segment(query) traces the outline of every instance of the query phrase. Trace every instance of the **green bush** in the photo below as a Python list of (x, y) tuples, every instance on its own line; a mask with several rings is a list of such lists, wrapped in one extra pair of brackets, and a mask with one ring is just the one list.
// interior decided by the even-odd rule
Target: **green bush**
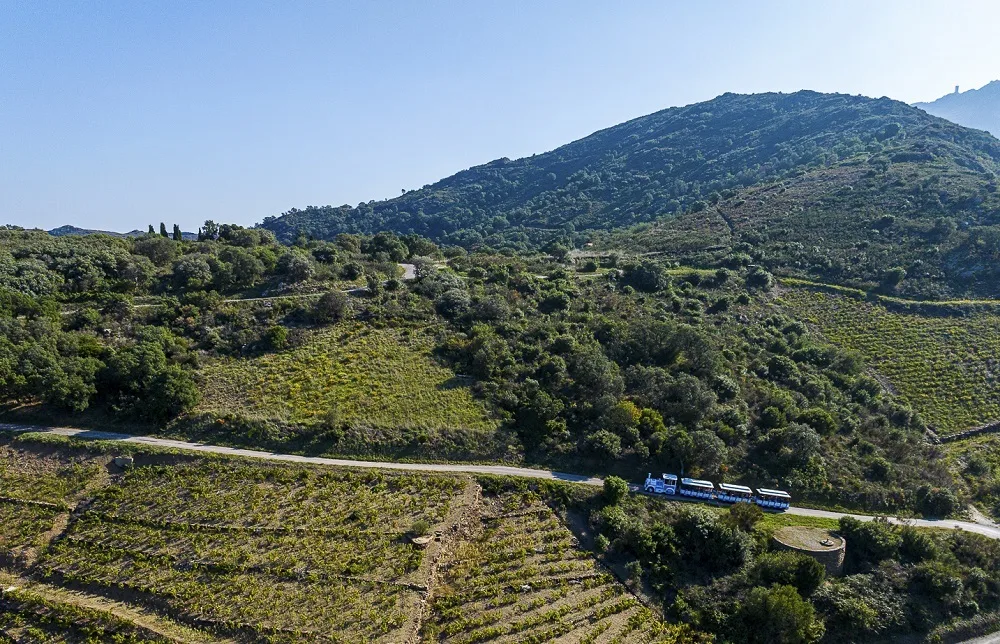
[(286, 348), (288, 344), (288, 333), (287, 329), (279, 325), (275, 325), (268, 328), (264, 335), (263, 339), (266, 346), (273, 350), (280, 350)]
[(603, 490), (605, 501), (610, 505), (617, 505), (627, 496), (629, 489), (628, 483), (622, 478), (615, 476), (610, 476), (604, 479)]
[(896, 555), (902, 542), (902, 538), (896, 527), (891, 524), (882, 516), (870, 521), (863, 522), (851, 517), (842, 517), (839, 521), (839, 532), (847, 541), (849, 545), (846, 559), (848, 566), (854, 569), (863, 569), (875, 565), (884, 560), (892, 558)]
[(951, 490), (944, 488), (932, 487), (928, 485), (924, 485), (917, 489), (917, 507), (923, 514), (936, 517), (943, 517), (948, 516), (955, 512), (958, 506), (958, 501), (955, 495)]
[(734, 617), (732, 628), (736, 641), (752, 644), (804, 644), (820, 641), (824, 632), (823, 623), (817, 619), (813, 606), (801, 597), (794, 587), (787, 585), (778, 585), (770, 588), (756, 587), (752, 589)]
[(792, 552), (777, 552), (765, 554), (757, 560), (751, 573), (751, 577), (757, 585), (769, 586), (775, 584), (793, 586), (804, 597), (809, 597), (818, 589), (825, 579), (825, 567), (816, 560), (804, 554)]

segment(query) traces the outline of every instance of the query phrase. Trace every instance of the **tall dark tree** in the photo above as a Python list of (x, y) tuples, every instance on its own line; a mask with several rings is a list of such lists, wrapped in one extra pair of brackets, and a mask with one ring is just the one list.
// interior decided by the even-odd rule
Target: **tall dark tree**
[(148, 229), (148, 234), (152, 235), (156, 233), (152, 224), (149, 224)]
[(212, 220), (206, 220), (203, 226), (203, 230), (204, 238), (208, 240), (213, 240), (217, 238), (219, 234), (219, 226)]
[(167, 238), (169, 237), (165, 224), (162, 221), (160, 224), (160, 236)]
[(173, 231), (172, 235), (174, 241), (182, 241), (182, 232), (178, 224), (173, 224)]

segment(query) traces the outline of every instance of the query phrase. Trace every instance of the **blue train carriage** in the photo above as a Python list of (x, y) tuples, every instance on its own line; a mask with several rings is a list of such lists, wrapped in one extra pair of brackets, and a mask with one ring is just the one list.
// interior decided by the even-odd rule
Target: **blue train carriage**
[(675, 495), (677, 490), (677, 482), (678, 478), (676, 475), (663, 473), (659, 478), (652, 477), (651, 473), (648, 474), (643, 488), (645, 492), (650, 493), (658, 494)]
[(728, 503), (734, 503), (745, 502), (750, 503), (754, 502), (753, 490), (749, 487), (735, 484), (719, 483), (716, 497), (718, 501)]
[(682, 478), (679, 490), (679, 495), (697, 499), (710, 500), (714, 498), (715, 490), (715, 485), (710, 481), (686, 478)]
[(779, 490), (761, 488), (757, 490), (755, 498), (757, 505), (765, 509), (783, 510), (790, 507), (790, 496), (787, 492)]

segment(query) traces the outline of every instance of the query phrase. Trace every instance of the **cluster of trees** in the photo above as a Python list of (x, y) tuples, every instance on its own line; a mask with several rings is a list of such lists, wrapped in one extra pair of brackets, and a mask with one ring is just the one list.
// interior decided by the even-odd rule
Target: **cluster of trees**
[[(161, 423), (193, 407), (199, 399), (199, 393), (189, 366), (195, 359), (184, 340), (163, 327), (127, 324), (126, 319), (128, 307), (122, 308), (120, 300), (109, 299), (100, 310), (92, 309), (65, 316), (52, 298), (34, 298), (0, 287), (0, 398), (7, 402), (41, 400), (57, 409), (80, 412), (97, 403), (119, 416)], [(109, 336), (115, 336), (115, 343), (102, 341)]]
[(188, 295), (200, 291), (230, 294), (256, 289), (285, 289), (306, 281), (351, 281), (370, 275), (395, 275), (394, 264), (415, 255), (433, 255), (441, 252), (434, 244), (418, 236), (399, 237), (387, 233), (368, 237), (344, 234), (331, 241), (318, 241), (300, 237), (290, 246), (278, 243), (270, 231), (208, 221), (200, 231), (199, 240), (179, 240), (167, 235), (151, 233), (131, 239), (99, 235), (53, 237), (40, 230), (0, 229), (0, 286), (31, 296), (51, 296), (63, 299), (85, 300), (114, 293), (133, 295)]
[(806, 326), (758, 303), (773, 279), (760, 269), (696, 271), (674, 275), (655, 261), (614, 261), (619, 266), (596, 278), (580, 279), (558, 268), (542, 280), (516, 261), (471, 255), (451, 261), (465, 276), (442, 270), (420, 277), (410, 289), (431, 302), (453, 331), (441, 344), (441, 353), (458, 372), (475, 377), (478, 389), (502, 411), (532, 461), (625, 472), (665, 471), (723, 479), (741, 478), (765, 486), (792, 487), (799, 495), (872, 509), (915, 508), (931, 512), (917, 488), (926, 481), (945, 491), (953, 484), (943, 464), (922, 439), (923, 422), (911, 410), (884, 394), (856, 355), (839, 350), (811, 334)]
[(736, 504), (724, 515), (699, 506), (676, 508), (617, 493), (626, 482), (609, 476), (600, 505), (590, 511), (596, 550), (618, 562), (629, 562), (626, 567), (635, 578), (643, 577), (667, 601), (669, 614), (726, 641), (780, 643), (877, 641), (914, 633), (927, 633), (944, 623), (997, 609), (1000, 602), (1000, 543), (967, 532), (937, 533), (877, 520), (864, 523), (848, 517), (841, 520), (837, 533), (847, 540), (846, 576), (828, 579), (823, 565), (803, 553), (768, 551), (769, 532), (757, 524), (764, 514), (754, 505)]
[[(399, 288), (396, 263), (414, 256), (440, 255), (439, 249), (425, 239), (384, 234), (367, 237), (341, 234), (334, 242), (299, 239), (294, 246), (280, 245), (269, 231), (207, 221), (197, 240), (185, 240), (154, 232), (134, 239), (99, 235), (53, 237), (43, 232), (7, 228), (0, 231), (0, 401), (11, 403), (40, 401), (57, 410), (77, 413), (96, 406), (120, 417), (162, 424), (194, 407), (199, 399), (196, 375), (201, 357), (283, 349), (296, 340), (304, 326), (335, 323), (350, 313), (349, 297), (340, 289), (367, 277), (368, 291)], [(291, 290), (304, 283), (327, 292), (309, 299), (276, 300), (249, 307), (226, 301), (228, 295), (243, 292), (257, 296), (262, 289)], [(133, 306), (133, 297), (156, 295), (141, 306)]]

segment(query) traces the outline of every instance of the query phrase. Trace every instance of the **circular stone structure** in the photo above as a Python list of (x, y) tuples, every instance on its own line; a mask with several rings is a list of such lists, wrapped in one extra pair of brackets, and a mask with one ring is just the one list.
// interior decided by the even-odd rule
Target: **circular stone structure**
[(787, 550), (802, 553), (815, 559), (825, 566), (828, 575), (838, 576), (842, 573), (844, 559), (846, 551), (846, 540), (832, 532), (819, 528), (800, 526), (788, 526), (776, 530), (772, 537), (772, 543), (776, 550)]

